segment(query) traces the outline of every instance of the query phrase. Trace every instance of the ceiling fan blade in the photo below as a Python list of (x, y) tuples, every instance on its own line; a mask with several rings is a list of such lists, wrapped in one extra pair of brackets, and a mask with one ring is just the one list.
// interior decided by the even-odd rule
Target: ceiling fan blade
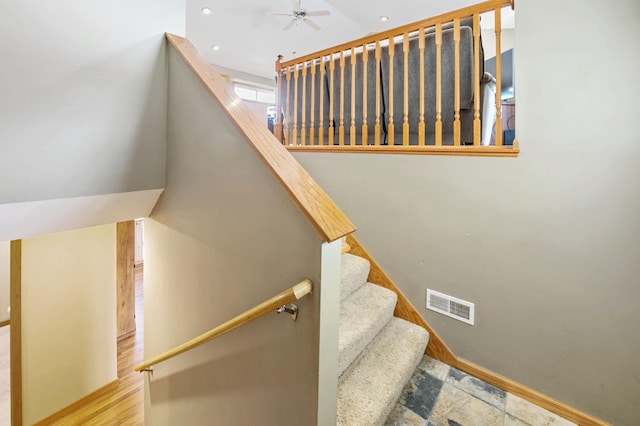
[(307, 11), (306, 16), (326, 16), (330, 15), (330, 12), (327, 10), (320, 10), (322, 11), (316, 11), (308, 12)]
[(289, 13), (268, 13), (268, 15), (273, 16), (287, 16), (291, 17), (294, 16), (293, 14)]
[(297, 21), (297, 19), (293, 19), (282, 29), (285, 31), (287, 31), (291, 29), (292, 27), (296, 25)]
[(304, 18), (303, 21), (312, 28), (317, 31), (318, 31), (322, 28), (319, 26), (314, 22), (309, 19)]

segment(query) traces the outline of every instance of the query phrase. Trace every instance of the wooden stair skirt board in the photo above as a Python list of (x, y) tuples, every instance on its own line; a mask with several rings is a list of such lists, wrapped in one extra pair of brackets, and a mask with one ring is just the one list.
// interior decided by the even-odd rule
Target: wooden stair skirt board
[(350, 247), (350, 253), (367, 259), (371, 265), (368, 281), (373, 282), (396, 293), (399, 298), (393, 315), (425, 328), (430, 334), (429, 344), (426, 349), (426, 354), (446, 364), (478, 378), (505, 391), (509, 392), (573, 422), (583, 426), (605, 426), (609, 424), (601, 420), (542, 393), (477, 365), (470, 361), (457, 357), (437, 333), (426, 321), (415, 307), (395, 284), (354, 236), (351, 234), (346, 237), (346, 242)]
[(70, 413), (81, 407), (89, 405), (94, 400), (99, 398), (104, 395), (115, 391), (119, 384), (119, 380), (117, 379), (109, 383), (59, 411), (40, 421), (34, 424), (34, 426), (44, 426), (49, 425), (54, 422), (61, 419)]

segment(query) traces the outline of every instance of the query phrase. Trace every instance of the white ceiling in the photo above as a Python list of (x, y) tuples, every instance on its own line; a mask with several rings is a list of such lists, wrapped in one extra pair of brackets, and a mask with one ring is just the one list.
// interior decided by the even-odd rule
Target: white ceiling
[[(302, 0), (302, 8), (308, 11), (329, 10), (330, 16), (312, 17), (313, 21), (323, 28), (318, 32), (301, 22), (288, 31), (282, 31), (291, 18), (284, 16), (270, 16), (269, 12), (290, 13), (296, 0), (187, 0), (186, 35), (211, 63), (269, 78), (274, 77), (274, 64), (278, 54), (282, 54), (287, 59), (313, 52), (377, 32), (426, 18), (480, 2), (480, 0), (392, 0), (306, 0)], [(503, 19), (503, 27), (513, 26), (513, 18)], [(202, 7), (208, 7), (214, 12), (208, 16), (202, 13)], [(380, 22), (381, 15), (390, 17), (387, 22)], [(483, 19), (483, 28), (488, 28), (490, 23)], [(219, 45), (221, 49), (214, 51), (212, 45)]]

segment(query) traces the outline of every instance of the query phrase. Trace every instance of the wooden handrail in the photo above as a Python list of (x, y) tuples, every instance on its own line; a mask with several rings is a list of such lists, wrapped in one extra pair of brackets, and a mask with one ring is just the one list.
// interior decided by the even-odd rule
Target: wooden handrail
[(331, 242), (355, 231), (355, 227), (342, 211), (308, 173), (279, 142), (268, 129), (235, 94), (232, 88), (211, 66), (195, 47), (187, 39), (167, 33), (167, 39), (202, 83), (204, 87), (221, 105), (227, 115), (245, 137), (249, 144), (297, 206), (324, 241)]
[(135, 371), (142, 371), (152, 366), (190, 350), (226, 333), (250, 322), (273, 311), (282, 306), (299, 299), (312, 292), (313, 286), (310, 280), (306, 279), (275, 296), (240, 314), (228, 321), (197, 337), (190, 340), (162, 354), (150, 359), (135, 367)]

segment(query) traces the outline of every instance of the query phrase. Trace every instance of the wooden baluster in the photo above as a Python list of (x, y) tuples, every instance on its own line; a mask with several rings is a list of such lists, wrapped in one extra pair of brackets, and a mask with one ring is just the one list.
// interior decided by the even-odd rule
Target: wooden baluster
[(405, 32), (403, 39), (404, 67), (404, 109), (403, 132), (403, 145), (409, 145), (409, 123), (408, 119), (409, 113), (409, 103), (408, 99), (409, 95), (409, 87), (408, 83), (409, 77), (408, 71), (409, 65), (408, 54), (409, 56), (409, 34)]
[(330, 80), (329, 97), (329, 121), (329, 133), (328, 137), (329, 145), (334, 145), (334, 90), (334, 75), (335, 65), (334, 56), (332, 53), (329, 57)]
[(291, 116), (290, 87), (291, 87), (290, 80), (291, 73), (290, 72), (290, 67), (286, 68), (287, 91), (286, 100), (285, 98), (286, 106), (286, 112), (287, 110), (286, 119), (286, 145), (290, 145), (291, 141)]
[(495, 145), (498, 147), (502, 146), (502, 123), (501, 100), (501, 25), (501, 8), (495, 8), (495, 23), (496, 45), (496, 61), (495, 65), (496, 73), (496, 110), (495, 133)]
[(367, 68), (368, 61), (368, 51), (367, 46), (368, 45), (364, 44), (362, 57), (363, 63), (363, 109), (362, 132), (361, 131), (362, 144), (363, 146), (368, 144), (368, 130), (367, 103), (367, 81), (368, 67)]
[(435, 135), (435, 146), (442, 146), (442, 105), (441, 101), (442, 93), (442, 84), (441, 77), (442, 63), (441, 53), (442, 39), (442, 26), (439, 22), (436, 26), (436, 112)]
[(312, 59), (310, 64), (311, 82), (311, 108), (310, 115), (309, 138), (309, 145), (315, 145), (315, 82), (316, 68), (315, 59)]
[(375, 118), (374, 135), (374, 144), (379, 147), (380, 144), (380, 138), (381, 134), (380, 123), (380, 104), (381, 80), (380, 76), (381, 68), (381, 51), (380, 42), (376, 40), (375, 47), (376, 73), (376, 83), (375, 104), (375, 108), (376, 114)]
[(344, 70), (345, 64), (344, 51), (340, 51), (340, 95), (339, 128), (339, 145), (344, 145)]
[(283, 107), (282, 102), (282, 79), (284, 75), (282, 71), (282, 63), (283, 55), (278, 55), (275, 65), (276, 69), (277, 81), (276, 113), (276, 118), (274, 126), (274, 136), (284, 145), (283, 125), (282, 120), (282, 116), (281, 111)]
[(425, 32), (424, 28), (420, 28), (419, 33), (419, 44), (420, 66), (420, 77), (419, 110), (418, 139), (418, 145), (423, 146), (425, 145), (425, 124), (424, 120), (425, 104), (424, 88), (425, 70), (424, 58), (425, 42)]
[(293, 145), (299, 145), (298, 140), (298, 104), (297, 106), (298, 98), (298, 85), (299, 71), (298, 64), (294, 64), (294, 104), (293, 109), (294, 107), (293, 118)]
[(460, 137), (461, 139), (460, 130), (460, 75), (460, 21), (457, 17), (454, 21), (454, 95), (454, 126), (453, 130), (454, 134), (454, 146), (460, 146)]
[(320, 67), (319, 92), (320, 103), (319, 104), (319, 118), (318, 141), (318, 145), (324, 145), (324, 96), (325, 92), (323, 89), (324, 85), (325, 73), (325, 58), (324, 56), (320, 58), (319, 68)]
[(307, 70), (306, 63), (302, 63), (302, 110), (301, 131), (301, 135), (300, 137), (301, 141), (301, 145), (306, 145), (306, 90)]
[(351, 49), (351, 114), (350, 137), (350, 145), (356, 145), (356, 134), (355, 117), (356, 113), (355, 109), (356, 75), (356, 58), (355, 49), (353, 46)]
[(480, 105), (480, 42), (480, 27), (479, 14), (474, 12), (473, 17), (473, 26), (474, 48), (474, 111), (473, 134), (473, 142), (474, 146), (479, 146), (481, 137)]
[(394, 143), (394, 131), (393, 114), (394, 98), (393, 94), (394, 89), (393, 74), (394, 39), (392, 35), (389, 39), (388, 53), (389, 57), (389, 111), (388, 134), (388, 145), (393, 147)]

